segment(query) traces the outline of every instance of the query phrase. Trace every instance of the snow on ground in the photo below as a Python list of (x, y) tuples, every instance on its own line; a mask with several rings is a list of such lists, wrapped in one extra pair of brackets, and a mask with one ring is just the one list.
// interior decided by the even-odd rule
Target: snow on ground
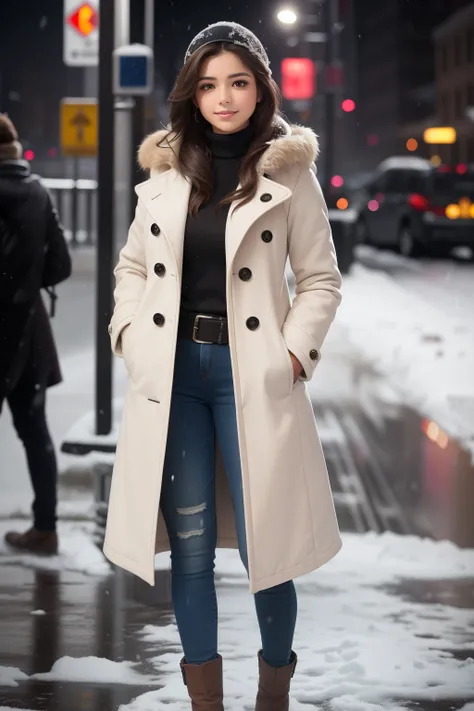
[(474, 439), (474, 418), (465, 416), (467, 412), (474, 412), (474, 376), (472, 370), (474, 359), (474, 324), (444, 314), (434, 305), (429, 304), (395, 282), (388, 276), (356, 264), (350, 275), (344, 279), (342, 304), (337, 314), (335, 327), (344, 329), (352, 348), (386, 378), (388, 383), (396, 390), (404, 402), (435, 422), (451, 436), (458, 439), (467, 446), (471, 446)]
[[(473, 693), (474, 660), (468, 656), (474, 645), (474, 612), (438, 603), (422, 604), (403, 599), (389, 587), (404, 577), (423, 579), (474, 575), (474, 550), (460, 550), (454, 545), (392, 534), (345, 535), (343, 549), (332, 561), (320, 570), (297, 581), (299, 609), (295, 646), (299, 659), (293, 682), (294, 709), (308, 708), (307, 704), (328, 703), (332, 711), (399, 711), (403, 700), (470, 698)], [(247, 594), (248, 584), (236, 551), (218, 552), (216, 571), (219, 580), (220, 650), (224, 658), (226, 706), (230, 711), (237, 711), (251, 706), (256, 684), (256, 653), (260, 645), (252, 597)], [(153, 711), (162, 705), (173, 711), (186, 711), (188, 703), (179, 668), (181, 653), (176, 625), (172, 623), (163, 627), (146, 626), (141, 633), (149, 651), (156, 649), (157, 655), (152, 660), (163, 684), (162, 688), (137, 697), (132, 703), (121, 707), (119, 711)], [(454, 652), (465, 649), (467, 660), (456, 658)]]
[(0, 521), (0, 566), (5, 565), (19, 565), (30, 568), (53, 570), (60, 570), (82, 572), (88, 575), (107, 575), (112, 570), (101, 552), (93, 542), (92, 537), (92, 525), (86, 523), (76, 524), (68, 522), (60, 522), (58, 529), (60, 548), (58, 556), (40, 557), (30, 554), (17, 553), (10, 549), (4, 540), (4, 534), (9, 530), (24, 530), (26, 522), (22, 521)]
[(25, 680), (29, 677), (19, 669), (11, 667), (4, 667), (0, 666), (0, 686), (18, 686), (19, 681)]
[[(474, 550), (461, 549), (451, 543), (389, 533), (367, 534), (343, 534), (343, 548), (335, 558), (319, 570), (298, 580), (299, 614), (294, 646), (299, 658), (293, 686), (295, 700), (294, 711), (325, 702), (332, 711), (401, 711), (403, 700), (473, 698), (474, 659), (470, 656), (474, 647), (474, 611), (443, 603), (441, 594), (431, 603), (418, 603), (402, 592), (404, 579), (423, 581), (474, 578)], [(56, 662), (49, 673), (35, 675), (34, 679), (131, 684), (162, 687), (139, 696), (131, 703), (121, 707), (121, 711), (153, 711), (165, 705), (171, 711), (188, 711), (189, 703), (179, 668), (181, 653), (176, 625), (170, 615), (170, 624), (163, 626), (146, 625), (139, 635), (154, 668), (150, 677), (139, 674), (130, 660), (120, 663), (97, 657), (79, 658), (64, 657)], [(216, 567), (220, 614), (220, 650), (224, 658), (226, 691), (229, 711), (250, 708), (255, 691), (259, 637), (252, 596), (248, 592), (248, 581), (236, 551), (218, 550)], [(64, 526), (63, 546), (65, 559), (72, 559), (77, 552), (77, 536), (82, 535), (82, 543), (88, 550), (95, 571), (95, 548), (75, 523)], [(19, 669), (0, 668), (0, 682), (11, 685), (27, 678)], [(169, 564), (168, 555), (157, 556), (157, 568)], [(0, 564), (13, 559), (2, 552)], [(45, 559), (36, 559), (37, 567), (45, 566)], [(58, 558), (51, 559), (52, 565), (61, 565)]]
[(117, 662), (93, 656), (81, 658), (74, 658), (66, 656), (56, 661), (50, 672), (33, 674), (30, 678), (42, 681), (65, 681), (110, 684), (143, 685), (153, 685), (160, 683), (155, 679), (138, 673), (133, 669), (134, 663), (125, 661)]

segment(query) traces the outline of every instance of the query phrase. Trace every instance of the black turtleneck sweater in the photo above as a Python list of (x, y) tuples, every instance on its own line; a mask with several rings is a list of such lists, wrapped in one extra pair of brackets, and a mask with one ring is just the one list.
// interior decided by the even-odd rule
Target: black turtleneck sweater
[(227, 217), (230, 205), (225, 205), (216, 212), (216, 206), (223, 198), (237, 188), (239, 181), (239, 170), (241, 161), (248, 149), (252, 138), (251, 126), (232, 134), (216, 134), (209, 128), (206, 134), (206, 139), (212, 155), (213, 189), (211, 200), (203, 206), (195, 217), (189, 215), (186, 223), (183, 258), (181, 311), (226, 316), (226, 276), (225, 231)]

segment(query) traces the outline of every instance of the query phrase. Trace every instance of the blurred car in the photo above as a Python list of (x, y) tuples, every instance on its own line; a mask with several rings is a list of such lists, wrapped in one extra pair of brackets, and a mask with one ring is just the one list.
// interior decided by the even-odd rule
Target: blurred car
[(429, 161), (415, 157), (388, 158), (382, 162), (373, 178), (351, 196), (352, 207), (356, 210), (355, 237), (357, 242), (393, 249), (408, 257), (415, 257), (441, 250), (450, 250), (455, 247), (467, 246), (474, 250), (474, 166), (460, 165), (453, 167), (442, 165), (434, 168)]

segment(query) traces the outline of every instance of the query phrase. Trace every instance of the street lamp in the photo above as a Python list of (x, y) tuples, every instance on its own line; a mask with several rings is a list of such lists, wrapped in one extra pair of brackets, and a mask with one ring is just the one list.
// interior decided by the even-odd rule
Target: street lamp
[(281, 10), (277, 13), (277, 18), (282, 24), (289, 25), (294, 25), (298, 20), (298, 15), (293, 9), (289, 8), (285, 8)]

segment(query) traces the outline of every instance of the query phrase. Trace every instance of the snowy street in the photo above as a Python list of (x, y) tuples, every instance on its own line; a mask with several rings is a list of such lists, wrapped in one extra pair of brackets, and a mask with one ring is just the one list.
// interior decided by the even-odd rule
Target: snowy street
[[(447, 262), (419, 263), (367, 249), (344, 281), (342, 307), (323, 351), (323, 358), (309, 387), (328, 465), (345, 547), (328, 566), (297, 581), (300, 608), (295, 643), (299, 661), (293, 684), (294, 709), (320, 709), (324, 711), (474, 711), (474, 535), (473, 510), (474, 404), (474, 325), (471, 313), (474, 265)], [(11, 555), (2, 542), (6, 529), (27, 526), (31, 493), (23, 454), (6, 411), (0, 421), (1, 470), (0, 531), (0, 707), (44, 711), (124, 711), (187, 710), (186, 695), (178, 665), (180, 653), (176, 627), (170, 610), (166, 556), (157, 557), (158, 585), (155, 589), (110, 568), (92, 541), (94, 508), (91, 480), (93, 458), (60, 454), (60, 555), (49, 560)], [(74, 276), (60, 287), (57, 316), (53, 323), (62, 359), (64, 383), (48, 392), (49, 418), (57, 448), (94, 406), (94, 252), (86, 249), (74, 253)], [(234, 552), (220, 550), (216, 569), (221, 617), (221, 647), (225, 668), (228, 710), (251, 709), (256, 680), (257, 625), (243, 570)], [(114, 398), (121, 399), (126, 378), (122, 363), (114, 361)], [(81, 425), (81, 434), (95, 436), (88, 425)]]

